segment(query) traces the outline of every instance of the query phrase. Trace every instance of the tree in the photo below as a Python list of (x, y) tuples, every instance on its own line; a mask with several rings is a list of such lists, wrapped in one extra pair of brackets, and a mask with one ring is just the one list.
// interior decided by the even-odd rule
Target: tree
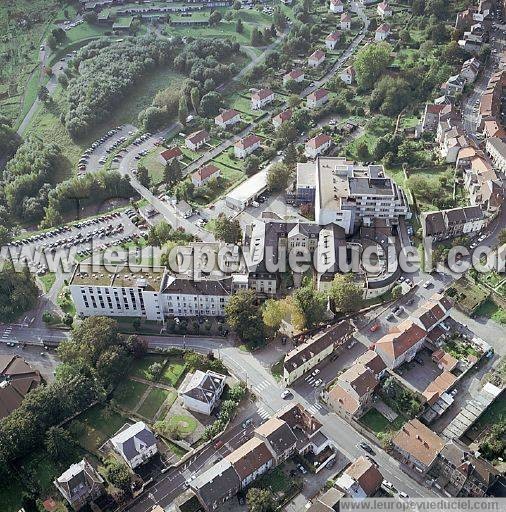
[(106, 474), (107, 480), (119, 489), (125, 492), (130, 493), (131, 491), (130, 487), (132, 480), (132, 474), (126, 465), (114, 459), (109, 459), (106, 466)]
[(284, 152), (283, 161), (284, 164), (290, 168), (293, 169), (297, 163), (298, 160), (298, 156), (297, 151), (294, 144), (292, 143), (287, 146)]
[(167, 241), (171, 240), (174, 232), (173, 228), (165, 221), (161, 221), (150, 228), (147, 235), (147, 243), (151, 246), (158, 247), (162, 247)]
[(284, 163), (278, 162), (271, 165), (268, 170), (267, 177), (267, 186), (270, 191), (280, 191), (286, 189), (290, 178), (291, 172), (289, 168)]
[(237, 33), (242, 34), (244, 30), (244, 26), (242, 21), (241, 18), (239, 18), (236, 23), (236, 25), (235, 29)]
[(150, 179), (149, 172), (145, 165), (141, 164), (139, 164), (136, 176), (139, 183), (143, 186), (147, 188), (150, 186)]
[(336, 274), (330, 289), (329, 294), (334, 303), (336, 310), (345, 313), (356, 311), (360, 309), (363, 303), (363, 291), (361, 287), (355, 283), (351, 274)]
[(181, 165), (177, 158), (173, 158), (170, 162), (167, 163), (164, 169), (163, 178), (165, 183), (171, 187), (177, 183), (182, 179)]
[(262, 34), (259, 30), (258, 28), (254, 27), (251, 33), (251, 46), (257, 47), (263, 45), (263, 38)]
[(284, 318), (286, 317), (289, 309), (287, 303), (285, 299), (277, 300), (273, 299), (269, 299), (264, 303), (263, 308), (262, 315), (263, 321), (265, 325), (273, 330), (273, 331), (277, 331), (280, 327)]
[(356, 146), (356, 150), (357, 156), (360, 161), (366, 161), (368, 160), (370, 156), (368, 147), (367, 143), (363, 140), (359, 142), (358, 142)]
[(235, 331), (239, 338), (248, 344), (256, 347), (264, 341), (264, 327), (260, 309), (256, 303), (256, 297), (253, 290), (241, 290), (231, 296), (225, 307), (225, 312), (227, 324)]
[(220, 109), (222, 105), (222, 98), (220, 94), (214, 91), (210, 91), (202, 97), (200, 104), (201, 114), (205, 117), (209, 118), (214, 117), (218, 114)]
[(401, 285), (397, 285), (393, 287), (391, 291), (391, 295), (394, 300), (400, 298), (402, 294), (402, 289)]
[(39, 87), (37, 94), (38, 99), (43, 102), (46, 103), (50, 98), (49, 92), (47, 88), (47, 87), (42, 85), (42, 86)]
[(12, 241), (12, 233), (8, 227), (1, 225), (0, 226), (0, 247), (6, 245)]
[(23, 268), (22, 272), (17, 272), (12, 265), (6, 265), (0, 272), (0, 321), (9, 322), (15, 320), (22, 314), (35, 306), (39, 292), (39, 290), (32, 275), (27, 267)]
[(379, 77), (383, 75), (391, 61), (391, 57), (392, 47), (386, 41), (381, 43), (371, 44), (365, 46), (360, 49), (357, 54), (354, 65), (356, 72), (356, 78), (359, 86), (367, 90), (372, 89)]
[(200, 102), (201, 99), (200, 94), (198, 87), (195, 87), (191, 89), (191, 102), (193, 110), (197, 113), (199, 112)]
[(304, 319), (304, 324), (305, 328), (310, 329), (316, 326), (324, 320), (326, 309), (326, 303), (324, 295), (314, 289), (310, 283), (295, 291), (293, 298), (295, 305)]
[(251, 512), (270, 512), (274, 511), (276, 507), (274, 497), (271, 491), (266, 489), (250, 488), (247, 493), (247, 498), (248, 510)]
[(222, 14), (218, 11), (212, 11), (209, 17), (209, 25), (211, 26), (215, 26), (219, 24), (222, 19)]
[(76, 453), (76, 443), (68, 431), (61, 427), (52, 427), (46, 432), (44, 446), (46, 451), (55, 462), (64, 464), (71, 462)]
[(173, 191), (175, 196), (179, 200), (183, 200), (187, 201), (192, 199), (195, 191), (195, 187), (193, 183), (189, 180), (185, 180), (180, 182), (175, 186)]
[(260, 160), (257, 156), (253, 155), (251, 155), (246, 158), (244, 166), (245, 167), (245, 171), (248, 176), (251, 176), (259, 171), (260, 165)]
[(186, 126), (187, 122), (188, 114), (188, 108), (186, 100), (186, 99), (183, 94), (179, 99), (178, 116), (179, 122), (184, 126)]
[(242, 236), (242, 232), (239, 221), (236, 219), (228, 219), (222, 212), (217, 218), (215, 222), (214, 229), (214, 233), (217, 238), (227, 243), (237, 243), (241, 240)]

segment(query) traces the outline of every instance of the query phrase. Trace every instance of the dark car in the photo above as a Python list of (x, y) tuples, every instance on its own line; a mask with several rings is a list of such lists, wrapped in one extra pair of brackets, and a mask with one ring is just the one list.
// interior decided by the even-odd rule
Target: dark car
[(374, 450), (372, 449), (370, 445), (364, 442), (361, 442), (358, 446), (367, 452), (373, 455), (375, 454)]

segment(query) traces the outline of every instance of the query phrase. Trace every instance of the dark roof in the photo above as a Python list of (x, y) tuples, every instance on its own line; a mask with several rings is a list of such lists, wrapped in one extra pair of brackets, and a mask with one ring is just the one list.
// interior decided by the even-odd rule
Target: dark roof
[(156, 445), (156, 439), (151, 431), (146, 426), (143, 422), (137, 422), (121, 432), (112, 438), (114, 446), (123, 453), (126, 459), (130, 461), (136, 457), (140, 453), (137, 447), (139, 443), (144, 444), (149, 447), (155, 445)]
[(348, 181), (351, 195), (374, 195), (389, 196), (393, 195), (392, 182), (389, 178), (350, 178)]
[(432, 212), (434, 213), (423, 214), (422, 218), (425, 224), (425, 234), (428, 236), (441, 233), (445, 231), (446, 227), (443, 215), (441, 212)]
[(232, 278), (230, 277), (219, 279), (210, 279), (192, 280), (188, 278), (181, 277), (167, 276), (165, 281), (162, 286), (162, 293), (177, 293), (189, 295), (205, 295), (226, 296), (231, 293), (231, 286)]
[(26, 394), (37, 387), (41, 383), (42, 379), (39, 372), (31, 367), (25, 360), (18, 356), (0, 356), (0, 418), (7, 416), (20, 405)]
[(300, 366), (306, 361), (327, 348), (331, 345), (335, 345), (344, 343), (349, 335), (353, 333), (354, 329), (349, 321), (343, 321), (334, 325), (328, 330), (320, 332), (315, 336), (287, 354), (284, 361), (284, 367), (288, 372), (292, 372), (296, 368)]
[(484, 214), (482, 210), (479, 206), (470, 206), (464, 208), (464, 213), (467, 221), (479, 220), (483, 218)]
[(255, 430), (261, 435), (265, 436), (271, 447), (277, 456), (280, 456), (287, 452), (291, 447), (296, 446), (298, 439), (290, 427), (285, 421), (278, 418), (271, 418)]
[(200, 497), (210, 510), (214, 510), (214, 504), (219, 502), (229, 495), (238, 491), (240, 484), (239, 476), (229, 461), (225, 459), (223, 459), (193, 480), (190, 486)]
[(86, 459), (82, 459), (79, 463), (73, 464), (62, 475), (56, 479), (54, 483), (68, 501), (70, 502), (85, 498), (93, 491), (95, 485), (103, 483), (103, 479), (100, 476)]
[(454, 209), (450, 209), (445, 211), (446, 219), (447, 217), (448, 224), (462, 224), (466, 222), (466, 218), (464, 210), (464, 208), (456, 208)]
[(209, 403), (221, 392), (223, 383), (226, 378), (225, 376), (217, 373), (208, 371), (204, 373), (204, 372), (197, 370), (196, 371), (183, 394), (205, 403)]

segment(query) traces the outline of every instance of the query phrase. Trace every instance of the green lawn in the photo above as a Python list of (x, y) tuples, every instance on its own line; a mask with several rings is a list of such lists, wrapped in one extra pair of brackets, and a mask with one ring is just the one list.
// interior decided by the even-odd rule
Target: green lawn
[(131, 410), (135, 408), (144, 392), (148, 389), (148, 386), (142, 383), (130, 380), (126, 380), (118, 386), (114, 394), (114, 397), (119, 406), (127, 410)]
[(78, 426), (80, 431), (76, 433), (76, 437), (83, 448), (93, 453), (106, 441), (116, 433), (126, 422), (125, 418), (119, 414), (108, 409), (103, 406), (95, 406), (82, 415), (71, 425), (70, 430), (72, 431), (74, 426)]
[(364, 415), (360, 419), (360, 423), (362, 423), (375, 433), (377, 435), (381, 433), (385, 433), (389, 431), (396, 431), (400, 429), (403, 425), (404, 419), (400, 416), (393, 422), (389, 422), (386, 417), (374, 408), (372, 408)]
[(193, 417), (184, 415), (176, 415), (168, 417), (167, 421), (170, 426), (176, 428), (181, 436), (185, 437), (189, 435), (194, 432), (197, 427), (197, 421)]
[(47, 293), (52, 287), (56, 280), (56, 274), (54, 273), (47, 273), (47, 274), (40, 276), (39, 275), (37, 279), (41, 282), (44, 293)]
[(165, 167), (160, 159), (160, 152), (166, 148), (161, 149), (157, 148), (150, 152), (138, 162), (143, 165), (147, 168), (151, 181), (151, 185), (156, 185), (160, 184), (163, 180), (163, 175)]
[(497, 424), (502, 421), (506, 421), (506, 401), (498, 399), (493, 402), (493, 403), (483, 414), (476, 422), (475, 425), (478, 429), (491, 426), (492, 425)]
[(154, 363), (159, 363), (164, 364), (166, 357), (158, 355), (147, 355), (139, 359), (135, 360), (132, 365), (129, 374), (132, 376), (148, 380), (152, 380), (148, 372), (148, 368)]
[(170, 392), (164, 389), (156, 388), (152, 388), (145, 400), (141, 406), (138, 411), (139, 414), (149, 419), (153, 419), (155, 415), (162, 405), (165, 400), (168, 396)]
[(186, 370), (186, 366), (183, 360), (179, 358), (170, 358), (164, 370), (160, 379), (160, 382), (170, 385), (176, 388), (180, 380), (184, 374)]

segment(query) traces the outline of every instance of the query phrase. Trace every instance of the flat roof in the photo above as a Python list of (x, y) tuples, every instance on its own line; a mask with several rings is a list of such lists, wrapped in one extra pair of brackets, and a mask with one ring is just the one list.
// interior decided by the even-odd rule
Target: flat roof
[(137, 267), (120, 265), (115, 266), (109, 265), (105, 266), (86, 263), (81, 263), (77, 265), (69, 285), (84, 286), (107, 286), (137, 288), (141, 287), (148, 290), (159, 291), (164, 274), (164, 267), (155, 267), (147, 271), (141, 266)]
[(226, 197), (228, 199), (243, 203), (247, 202), (258, 194), (264, 191), (267, 186), (267, 179), (268, 167), (267, 167), (249, 178), (229, 193)]

